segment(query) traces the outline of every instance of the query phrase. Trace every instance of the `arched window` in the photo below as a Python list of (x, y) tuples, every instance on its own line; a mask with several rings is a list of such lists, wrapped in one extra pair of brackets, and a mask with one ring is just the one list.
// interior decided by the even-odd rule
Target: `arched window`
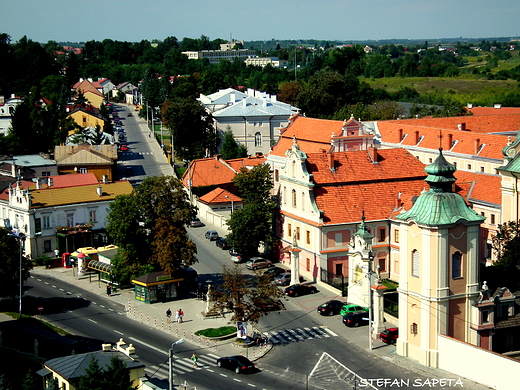
[(414, 249), (412, 252), (412, 276), (417, 277), (419, 277), (419, 259), (420, 259), (419, 255), (419, 251), (418, 251)]
[(292, 205), (295, 209), (297, 204), (296, 196), (296, 192), (293, 188), (292, 193)]
[(262, 145), (262, 136), (260, 132), (256, 132), (255, 135), (255, 147), (261, 147)]
[(463, 277), (462, 276), (462, 257), (460, 252), (457, 252), (452, 255), (452, 278), (454, 279)]

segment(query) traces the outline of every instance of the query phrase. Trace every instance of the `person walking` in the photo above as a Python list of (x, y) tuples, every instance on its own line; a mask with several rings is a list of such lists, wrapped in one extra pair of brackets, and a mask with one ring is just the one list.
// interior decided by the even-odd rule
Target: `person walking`
[(183, 321), (184, 311), (183, 313), (182, 309), (179, 309), (179, 323), (182, 323)]
[(111, 295), (112, 289), (110, 284), (108, 283), (107, 282), (106, 288), (106, 292), (108, 297), (112, 296)]
[(171, 317), (172, 313), (169, 307), (166, 312), (167, 322), (168, 323), (172, 322), (171, 321)]
[(191, 359), (193, 362), (192, 369), (196, 368), (197, 366), (198, 368), (197, 360), (198, 362), (198, 355), (194, 352), (191, 357)]
[(180, 317), (179, 310), (177, 310), (176, 313), (175, 321), (178, 323), (179, 323)]

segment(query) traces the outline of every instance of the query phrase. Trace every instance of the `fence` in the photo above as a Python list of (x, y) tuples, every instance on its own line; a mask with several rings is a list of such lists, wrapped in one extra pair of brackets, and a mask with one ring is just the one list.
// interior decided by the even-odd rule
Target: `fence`
[(341, 291), (343, 297), (348, 296), (348, 278), (343, 275), (337, 275), (330, 272), (325, 269), (321, 269), (321, 275), (320, 280), (325, 283), (328, 284)]

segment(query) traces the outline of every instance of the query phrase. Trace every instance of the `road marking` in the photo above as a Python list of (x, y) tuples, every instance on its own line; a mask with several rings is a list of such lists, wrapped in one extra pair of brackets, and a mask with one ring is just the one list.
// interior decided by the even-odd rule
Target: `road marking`
[(328, 328), (321, 328), (330, 334), (331, 335), (335, 337), (338, 336), (337, 334)]
[(123, 335), (125, 334), (119, 331), (115, 330), (113, 331), (121, 335)]
[(47, 285), (49, 285), (49, 283), (47, 282), (43, 282)]
[(131, 337), (128, 338), (143, 345), (154, 350), (166, 354), (164, 355), (168, 355), (168, 352), (151, 345), (138, 339)]
[(102, 304), (100, 304), (100, 307), (104, 308), (106, 307)]
[(50, 285), (54, 288), (58, 288), (54, 285)]
[(97, 322), (91, 319), (87, 319), (90, 321), (97, 324)]
[(251, 387), (256, 387), (256, 385), (250, 383), (246, 384)]
[(115, 311), (111, 308), (107, 309), (110, 311)]
[(215, 371), (211, 369), (207, 369), (207, 371), (212, 372), (213, 372)]
[(65, 290), (63, 288), (59, 288), (60, 291), (64, 292)]
[(38, 278), (38, 279), (36, 280), (41, 282), (42, 280)]
[(238, 382), (242, 382), (242, 381), (236, 378), (233, 378), (233, 380)]
[(220, 373), (220, 376), (227, 377), (227, 375), (225, 374)]

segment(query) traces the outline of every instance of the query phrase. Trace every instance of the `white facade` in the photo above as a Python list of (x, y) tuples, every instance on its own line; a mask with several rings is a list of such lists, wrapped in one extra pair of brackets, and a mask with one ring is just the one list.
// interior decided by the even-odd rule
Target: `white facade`
[(11, 98), (4, 101), (4, 97), (0, 95), (0, 134), (7, 135), (11, 125), (11, 120), (13, 115), (16, 108), (22, 101), (21, 99), (11, 95)]

